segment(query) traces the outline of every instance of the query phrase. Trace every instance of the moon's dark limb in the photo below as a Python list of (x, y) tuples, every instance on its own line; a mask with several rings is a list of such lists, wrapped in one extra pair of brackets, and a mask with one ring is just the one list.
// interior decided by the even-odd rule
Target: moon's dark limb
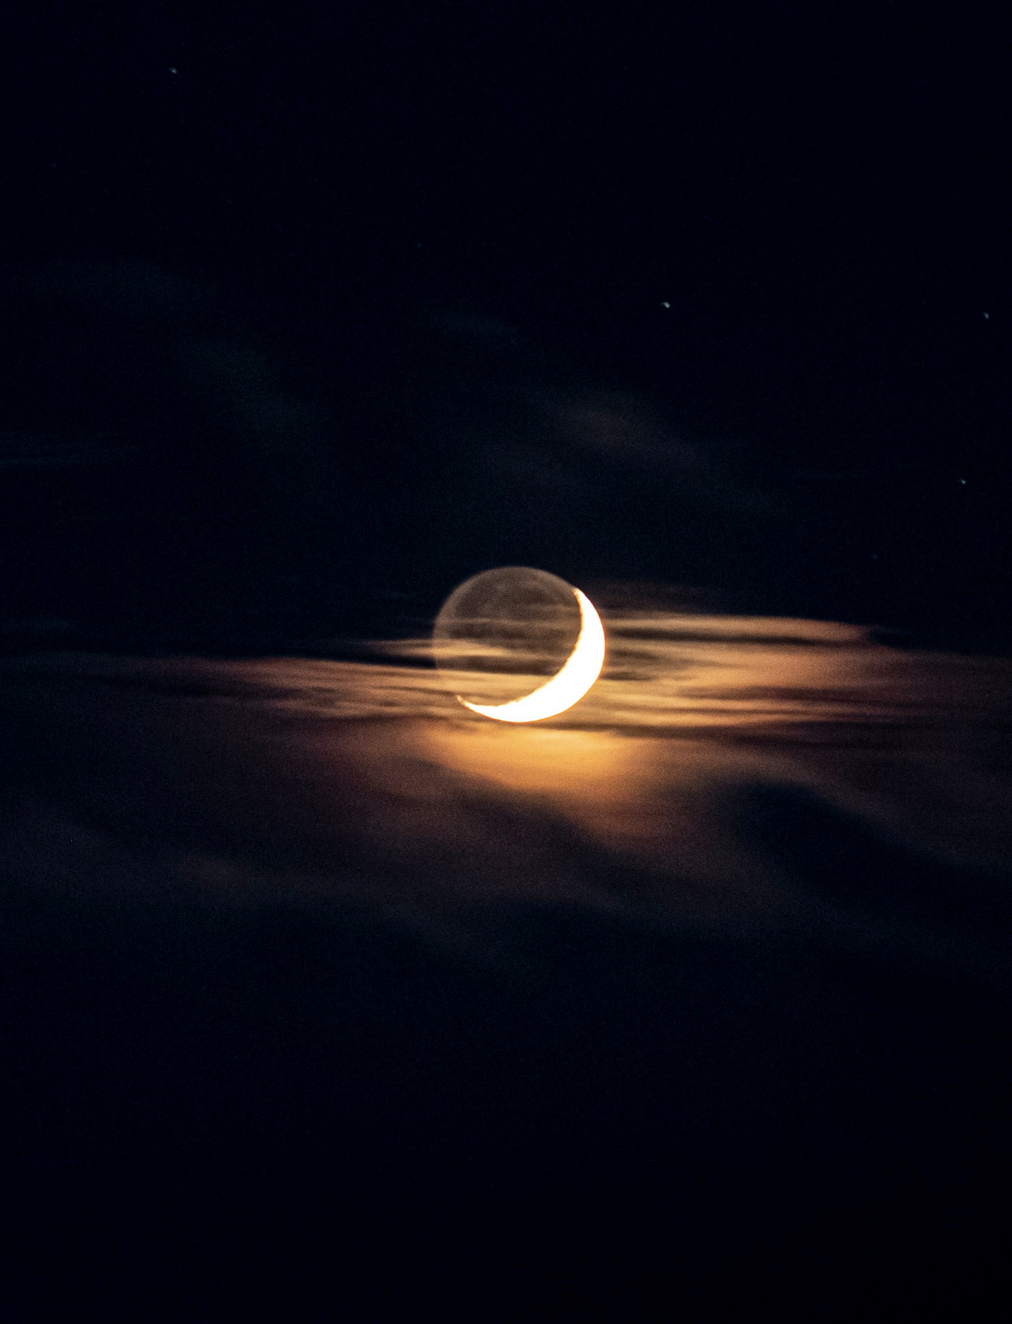
[(482, 572), (459, 585), (445, 602), (436, 619), (433, 632), (434, 653), (437, 664), (451, 682), (451, 687), (464, 701), (481, 704), (514, 701), (557, 673), (572, 653), (581, 631), (581, 610), (572, 588), (565, 580), (544, 571), (528, 567), (508, 566)]

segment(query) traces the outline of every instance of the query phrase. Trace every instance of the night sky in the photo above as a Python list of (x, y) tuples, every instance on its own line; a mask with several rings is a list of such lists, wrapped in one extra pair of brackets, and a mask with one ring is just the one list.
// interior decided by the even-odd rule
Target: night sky
[(330, 630), (404, 629), (403, 615), (430, 615), (458, 580), (490, 565), (532, 563), (574, 579), (634, 575), (702, 590), (723, 607), (857, 621), (960, 647), (1005, 647), (1008, 576), (1007, 358), (1002, 63), (987, 9), (749, 5), (597, 10), (566, 6), (212, 5), (27, 6), (4, 41), (3, 463), (7, 634), (25, 640), (41, 621), (62, 621), (64, 639), (267, 650)]
[[(1006, 1289), (1012, 1000), (1012, 655), (1008, 424), (1007, 42), (997, 5), (331, 3), (33, 2), (4, 11), (0, 56), (0, 1321), (81, 1321), (623, 1321), (906, 1319), (924, 1299), (949, 1316), (984, 1320)], [(585, 591), (606, 626), (605, 669), (582, 701), (545, 721), (511, 725), (463, 708), (432, 656), (433, 619), (462, 580), (504, 566), (533, 566)]]

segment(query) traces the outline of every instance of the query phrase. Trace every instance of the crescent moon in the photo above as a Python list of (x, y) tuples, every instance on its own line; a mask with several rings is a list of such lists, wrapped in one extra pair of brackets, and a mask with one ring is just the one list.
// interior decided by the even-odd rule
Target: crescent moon
[(496, 720), (519, 723), (542, 720), (556, 715), (570, 708), (586, 694), (597, 680), (603, 667), (606, 648), (603, 624), (593, 604), (579, 589), (573, 589), (581, 611), (581, 628), (573, 650), (560, 670), (542, 686), (522, 697), (499, 705), (477, 705), (457, 697), (459, 702), (472, 711)]

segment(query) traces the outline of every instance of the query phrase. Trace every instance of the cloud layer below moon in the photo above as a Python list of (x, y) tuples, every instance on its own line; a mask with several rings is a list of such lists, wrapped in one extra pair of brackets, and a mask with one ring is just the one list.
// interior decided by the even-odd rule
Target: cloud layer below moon
[[(771, 829), (741, 826), (768, 813), (746, 788), (788, 788), (773, 817), (791, 823), (834, 812), (937, 863), (957, 910), (976, 895), (1003, 895), (1012, 846), (1012, 775), (1001, 742), (1012, 677), (1008, 660), (901, 651), (877, 644), (859, 627), (826, 622), (638, 610), (609, 617), (609, 666), (584, 702), (546, 725), (497, 724), (462, 711), (426, 660), (427, 639), (376, 646), (371, 663), (297, 657), (243, 660), (52, 655), (6, 663), (5, 725), (15, 751), (16, 781), (7, 789), (11, 812), (0, 852), (7, 875), (39, 887), (189, 896), (232, 905), (275, 899), (339, 897), (429, 919), (460, 907), (514, 901), (648, 907), (679, 923), (822, 927), (837, 940), (947, 953), (946, 959), (1001, 967), (1012, 941), (989, 900), (962, 928), (881, 915), (893, 905), (889, 871), (854, 870), (879, 880), (873, 913), (798, 892), (792, 871), (766, 856)], [(809, 810), (790, 797), (813, 795), (836, 810)]]

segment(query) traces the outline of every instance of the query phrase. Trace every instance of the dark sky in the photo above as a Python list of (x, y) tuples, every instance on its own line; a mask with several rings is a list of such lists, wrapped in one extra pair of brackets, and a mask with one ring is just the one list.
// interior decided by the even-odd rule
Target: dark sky
[[(966, 1316), (1006, 1277), (1008, 984), (1006, 660), (880, 648), (881, 642), (1012, 653), (1008, 429), (1007, 14), (989, 3), (609, 3), (242, 0), (14, 0), (0, 19), (0, 942), (7, 1050), (0, 1221), (17, 1293), (4, 1319), (131, 1318), (198, 1318), (207, 1299), (247, 1318), (366, 1320), (384, 1318), (545, 1318), (649, 1319), (738, 1317), (825, 1318), (849, 1290), (862, 1317), (918, 1288)], [(424, 671), (376, 665), (363, 640), (410, 661), (451, 589), (476, 571), (530, 564), (646, 616), (610, 633), (603, 703), (555, 726), (459, 725), (456, 703)], [(482, 1286), (460, 1315), (417, 1305), (467, 1289)], [(845, 623), (729, 621), (725, 612)], [(805, 1306), (775, 1297), (782, 1272)]]
[[(23, 5), (3, 45), (7, 446), (19, 453), (17, 511), (65, 509), (91, 532), (72, 557), (108, 583), (112, 561), (214, 563), (231, 583), (255, 563), (266, 574), (347, 576), (379, 592), (414, 594), (426, 611), (466, 572), (526, 560), (569, 575), (641, 575), (710, 588), (735, 605), (937, 630), (966, 643), (1004, 638), (998, 610), (1008, 588), (1005, 141), (1008, 112), (996, 8), (715, 4), (694, 6), (299, 4), (154, 4)], [(176, 431), (157, 478), (91, 464), (32, 466), (22, 460), (43, 435), (153, 436)], [(249, 389), (245, 423), (267, 406), (317, 419), (269, 477), (241, 457), (250, 440), (206, 400)], [(183, 336), (215, 341), (218, 382), (195, 407), (193, 382), (165, 346)], [(7, 616), (67, 615), (52, 566)], [(56, 535), (39, 516), (30, 555), (37, 564)], [(194, 579), (181, 572), (173, 593), (193, 603)]]

